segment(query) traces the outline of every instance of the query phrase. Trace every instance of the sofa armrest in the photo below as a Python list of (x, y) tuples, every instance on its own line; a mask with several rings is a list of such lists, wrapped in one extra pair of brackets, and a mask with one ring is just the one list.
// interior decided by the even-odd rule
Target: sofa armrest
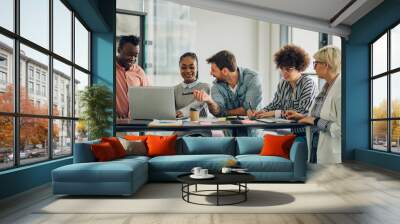
[(305, 141), (296, 139), (291, 148), (290, 155), (290, 159), (293, 163), (294, 168), (293, 173), (293, 177), (295, 181), (304, 181), (306, 180), (307, 166), (307, 162), (308, 154), (307, 145)]
[(91, 145), (94, 144), (100, 143), (100, 141), (99, 140), (95, 140), (93, 141), (78, 143), (74, 143), (73, 163), (78, 163), (95, 162), (96, 160), (91, 150)]

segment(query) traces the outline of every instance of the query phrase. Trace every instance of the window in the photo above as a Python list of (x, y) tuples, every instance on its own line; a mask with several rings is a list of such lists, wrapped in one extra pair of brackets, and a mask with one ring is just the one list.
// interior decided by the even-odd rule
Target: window
[[(90, 32), (67, 3), (61, 0), (1, 0), (0, 7), (0, 26), (5, 29), (0, 29), (0, 170), (8, 169), (70, 155), (72, 155), (75, 132), (75, 125), (79, 118), (79, 114), (74, 115), (74, 103), (79, 100), (78, 91), (71, 87), (75, 82), (86, 86), (90, 85)], [(19, 79), (19, 87), (15, 89), (14, 82), (14, 76)], [(86, 131), (82, 129), (82, 139), (86, 139)], [(19, 7), (14, 9), (14, 2), (19, 2)], [(1, 83), (5, 83), (7, 88), (2, 88)], [(14, 22), (19, 21), (15, 26), (17, 26), (14, 31)], [(62, 106), (56, 103), (62, 101)], [(14, 111), (14, 107), (18, 108), (18, 111)], [(15, 9), (20, 10), (14, 14)], [(14, 133), (16, 127), (19, 131)], [(20, 58), (16, 62), (14, 58)], [(64, 86), (59, 85), (62, 81)], [(14, 52), (19, 55), (15, 57)], [(77, 72), (78, 77), (74, 78)], [(80, 74), (84, 74), (83, 79)], [(19, 91), (18, 95), (14, 91)], [(14, 95), (19, 97), (14, 99)]]
[(32, 80), (34, 79), (34, 74), (33, 67), (31, 66), (29, 66), (28, 75), (29, 75), (29, 79)]
[(36, 84), (36, 95), (40, 95), (40, 84)]
[(31, 81), (29, 81), (28, 84), (28, 90), (29, 94), (33, 94), (34, 92), (34, 83)]
[(42, 96), (46, 97), (46, 86), (42, 85)]
[(11, 31), (15, 30), (14, 29), (13, 16), (14, 18), (14, 12), (13, 8), (14, 0), (1, 0), (0, 7), (0, 26)]
[(371, 131), (371, 141), (370, 145), (373, 150), (377, 150), (395, 153), (400, 153), (400, 93), (398, 89), (400, 82), (400, 24), (387, 31), (373, 42), (370, 45), (371, 59), (371, 72), (370, 76), (371, 88), (371, 113), (370, 117)]
[(89, 69), (89, 33), (87, 30), (79, 20), (75, 18), (75, 63), (86, 69)]

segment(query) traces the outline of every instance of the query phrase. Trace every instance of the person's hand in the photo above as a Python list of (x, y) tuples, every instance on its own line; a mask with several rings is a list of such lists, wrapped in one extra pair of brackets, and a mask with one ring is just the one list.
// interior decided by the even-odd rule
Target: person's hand
[(177, 111), (176, 113), (176, 117), (179, 118), (183, 117), (183, 113), (181, 111)]
[(193, 95), (195, 100), (202, 102), (206, 102), (206, 103), (211, 101), (211, 99), (210, 95), (209, 95), (205, 92), (201, 90), (193, 90)]
[(286, 119), (293, 120), (299, 120), (305, 117), (304, 115), (297, 112), (293, 110), (289, 110), (285, 111), (283, 115)]
[(307, 124), (314, 125), (314, 123), (315, 117), (308, 116), (306, 117), (305, 117), (299, 120), (298, 122), (303, 124)]
[(266, 118), (274, 116), (274, 111), (259, 111), (255, 112), (254, 116), (258, 119), (261, 118)]
[(255, 116), (256, 112), (250, 109), (247, 110), (247, 115), (250, 120), (256, 119), (255, 118)]

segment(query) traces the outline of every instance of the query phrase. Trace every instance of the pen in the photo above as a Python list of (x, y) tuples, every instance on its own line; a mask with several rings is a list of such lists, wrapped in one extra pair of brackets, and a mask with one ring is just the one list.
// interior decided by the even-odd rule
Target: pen
[(186, 92), (182, 93), (182, 95), (190, 95), (194, 93), (192, 92)]

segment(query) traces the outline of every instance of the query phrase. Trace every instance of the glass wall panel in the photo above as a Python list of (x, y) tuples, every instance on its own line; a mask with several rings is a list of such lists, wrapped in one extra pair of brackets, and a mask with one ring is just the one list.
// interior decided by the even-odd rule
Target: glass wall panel
[(14, 136), (14, 132), (13, 117), (9, 116), (0, 116), (0, 166), (0, 170), (12, 167), (14, 164), (14, 142), (13, 140)]
[(49, 45), (49, 0), (34, 0), (36, 1), (28, 0), (20, 0), (20, 32), (22, 36), (31, 41), (43, 47), (48, 49)]
[(75, 63), (86, 69), (89, 69), (89, 33), (79, 20), (75, 17)]
[(53, 92), (52, 90), (53, 98), (53, 115), (65, 117), (72, 117), (72, 74), (71, 76), (72, 71), (71, 66), (65, 64), (55, 59), (53, 61)]
[(75, 69), (75, 117), (80, 117), (81, 112), (80, 103), (80, 97), (81, 91), (83, 91), (89, 84), (89, 75), (79, 70)]
[(373, 149), (384, 151), (387, 151), (388, 148), (387, 143), (387, 126), (388, 122), (386, 121), (373, 121), (372, 124), (372, 133)]
[(372, 65), (373, 71), (372, 75), (374, 76), (382, 73), (387, 71), (387, 34), (385, 34), (376, 41), (372, 46), (373, 53), (372, 56)]
[(54, 158), (59, 157), (70, 155), (72, 154), (72, 121), (70, 120), (62, 120), (56, 119), (58, 120), (53, 120), (53, 133), (52, 137), (53, 145), (53, 156)]
[[(319, 33), (317, 32), (305, 30), (303, 29), (293, 28), (292, 31), (292, 43), (296, 45), (300, 46), (309, 54), (311, 62), (313, 60), (312, 57), (313, 54), (318, 51), (319, 47)], [(306, 70), (305, 73), (315, 73), (312, 62), (310, 64)]]
[(391, 122), (391, 152), (400, 153), (400, 120), (394, 120), (392, 121)]
[(75, 142), (83, 142), (88, 140), (88, 130), (86, 122), (83, 120), (78, 120), (80, 121), (75, 121)]
[(399, 68), (400, 66), (400, 25), (397, 25), (396, 27), (391, 30), (391, 53), (390, 51), (391, 57), (391, 69)]
[(144, 8), (144, 0), (118, 0), (116, 1), (117, 5), (117, 9), (129, 10), (134, 11), (143, 12)]
[(13, 40), (2, 35), (0, 35), (0, 112), (14, 112), (14, 77), (13, 66), (14, 62), (13, 45)]
[(14, 15), (14, 0), (1, 0), (0, 3), (0, 26), (11, 31), (14, 31), (14, 25), (13, 21)]
[(386, 118), (388, 117), (387, 110), (387, 78), (386, 76), (375, 79), (372, 82), (373, 85), (372, 98), (373, 111), (372, 118), (376, 119), (377, 118)]
[(48, 145), (48, 126), (49, 120), (44, 118), (21, 117), (20, 120), (20, 153), (19, 151), (20, 157), (20, 164), (25, 164), (38, 162), (43, 160), (47, 160), (49, 158)]
[(72, 12), (59, 0), (53, 0), (53, 51), (66, 59), (71, 60), (72, 36)]
[(44, 115), (48, 115), (49, 99), (48, 87), (49, 85), (48, 76), (49, 72), (48, 67), (49, 58), (48, 56), (25, 45), (21, 44), (20, 59), (20, 107), (21, 113), (27, 114)]
[(400, 72), (397, 73), (389, 75), (391, 76), (391, 89), (390, 87), (391, 95), (391, 117), (398, 118), (400, 118), (400, 89), (399, 91), (400, 83)]

